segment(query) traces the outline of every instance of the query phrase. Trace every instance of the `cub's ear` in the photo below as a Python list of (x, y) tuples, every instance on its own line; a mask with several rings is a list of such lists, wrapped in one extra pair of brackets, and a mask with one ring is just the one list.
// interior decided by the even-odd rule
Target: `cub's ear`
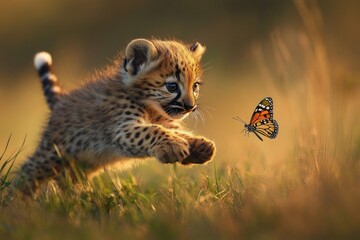
[(193, 53), (196, 60), (200, 61), (202, 57), (202, 56), (206, 50), (206, 47), (197, 42), (193, 43), (195, 44), (190, 45), (189, 50)]
[(124, 67), (126, 72), (127, 72), (131, 75), (135, 75), (141, 72), (147, 71), (153, 66), (152, 62), (158, 57), (158, 52), (156, 48), (152, 42), (148, 40), (144, 39), (135, 39), (130, 42), (127, 47), (125, 51)]

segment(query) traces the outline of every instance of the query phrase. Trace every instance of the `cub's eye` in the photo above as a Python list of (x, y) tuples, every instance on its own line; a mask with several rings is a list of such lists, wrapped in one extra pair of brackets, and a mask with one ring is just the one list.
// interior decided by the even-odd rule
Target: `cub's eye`
[(193, 91), (194, 93), (198, 93), (200, 89), (200, 83), (196, 82), (193, 84)]
[(169, 92), (172, 93), (177, 92), (178, 90), (178, 84), (174, 82), (168, 82), (167, 84), (166, 82), (166, 87)]

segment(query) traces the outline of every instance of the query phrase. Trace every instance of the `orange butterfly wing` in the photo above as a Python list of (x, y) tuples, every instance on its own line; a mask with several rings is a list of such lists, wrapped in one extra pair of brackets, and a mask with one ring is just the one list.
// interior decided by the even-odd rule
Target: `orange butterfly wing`
[(276, 137), (277, 136), (279, 131), (279, 127), (277, 121), (273, 119), (272, 120), (268, 119), (261, 121), (256, 123), (255, 126), (256, 127), (254, 131), (256, 132), (272, 139)]
[(263, 120), (268, 119), (272, 120), (273, 118), (273, 101), (271, 97), (266, 97), (268, 98), (265, 98), (259, 103), (255, 109), (250, 121), (250, 125), (253, 125)]

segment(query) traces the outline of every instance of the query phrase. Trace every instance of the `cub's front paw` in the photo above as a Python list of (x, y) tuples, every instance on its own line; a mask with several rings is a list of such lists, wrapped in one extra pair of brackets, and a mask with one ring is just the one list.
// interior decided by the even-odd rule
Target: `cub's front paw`
[(163, 163), (170, 163), (181, 162), (188, 157), (190, 153), (189, 150), (189, 146), (188, 142), (184, 139), (179, 137), (174, 137), (170, 139), (172, 140), (167, 140), (161, 143), (159, 143), (155, 148), (154, 146), (153, 155), (154, 156)]
[(200, 137), (196, 137), (196, 138), (187, 139), (190, 145), (190, 155), (185, 159), (181, 162), (181, 163), (185, 165), (190, 164), (202, 164), (209, 161), (214, 157), (216, 149), (215, 144), (215, 143), (205, 138)]

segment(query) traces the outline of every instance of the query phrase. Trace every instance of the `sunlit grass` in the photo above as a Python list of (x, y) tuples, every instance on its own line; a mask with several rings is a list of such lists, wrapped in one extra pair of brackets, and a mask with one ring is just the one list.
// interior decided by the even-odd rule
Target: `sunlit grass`
[(24, 140), (21, 146), (16, 152), (9, 156), (4, 155), (7, 153), (7, 152), (12, 136), (10, 135), (7, 140), (6, 144), (0, 156), (0, 203), (3, 197), (3, 192), (4, 192), (9, 188), (12, 181), (11, 171), (14, 171), (13, 167), (16, 160), (18, 156), (22, 150), (25, 143), (26, 138), (24, 138)]

